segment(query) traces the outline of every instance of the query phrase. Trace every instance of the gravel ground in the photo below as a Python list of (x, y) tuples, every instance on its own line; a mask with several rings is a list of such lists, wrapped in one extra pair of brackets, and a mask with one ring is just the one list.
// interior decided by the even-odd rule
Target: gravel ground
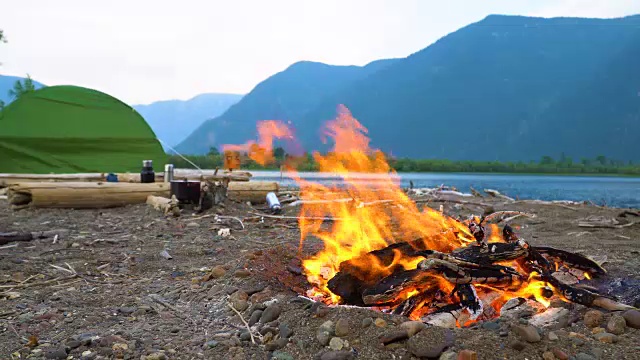
[[(539, 339), (527, 332), (526, 318), (486, 322), (467, 329), (424, 328), (412, 337), (383, 347), (379, 337), (399, 331), (408, 319), (361, 308), (312, 304), (296, 295), (307, 288), (304, 276), (300, 274), (300, 259), (321, 248), (321, 242), (312, 240), (300, 246), (297, 222), (256, 218), (247, 204), (230, 203), (211, 212), (243, 219), (244, 230), (236, 220), (215, 221), (213, 216), (196, 218), (187, 212), (179, 218), (167, 218), (145, 205), (103, 210), (73, 210), (45, 209), (13, 211), (0, 199), (0, 232), (66, 229), (70, 233), (57, 239), (39, 239), (0, 250), (0, 358), (101, 359), (416, 359), (420, 358), (471, 359), (474, 351), (479, 359), (559, 359), (564, 357), (579, 359), (640, 359), (640, 332), (631, 326), (639, 314), (627, 313), (621, 325), (619, 315), (603, 311), (601, 320), (596, 313), (593, 331), (583, 318), (588, 309), (574, 304), (560, 304), (569, 311), (563, 324), (538, 329)], [(576, 220), (590, 216), (618, 217), (622, 210), (583, 205), (568, 207), (522, 203), (503, 205), (495, 204), (495, 210), (517, 210), (535, 213), (537, 218), (521, 220), (519, 234), (534, 245), (548, 245), (593, 256), (606, 256), (607, 277), (594, 284), (619, 296), (630, 305), (640, 300), (640, 224), (617, 229), (587, 229), (578, 227)], [(445, 210), (448, 214), (482, 213), (483, 208), (446, 203)], [(257, 321), (262, 344), (253, 344), (243, 321)], [(219, 228), (231, 228), (231, 237), (218, 236)], [(242, 313), (242, 321), (229, 304)], [(599, 331), (618, 335), (593, 335)], [(165, 249), (171, 258), (160, 254)], [(297, 215), (292, 208), (287, 215)]]

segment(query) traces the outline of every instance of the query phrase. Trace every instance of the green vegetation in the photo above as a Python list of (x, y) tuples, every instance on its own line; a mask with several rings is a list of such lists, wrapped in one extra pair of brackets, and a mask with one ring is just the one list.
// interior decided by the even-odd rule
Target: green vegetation
[[(563, 156), (556, 160), (549, 156), (543, 156), (539, 162), (512, 162), (458, 161), (430, 159), (390, 159), (390, 164), (397, 172), (457, 172), (480, 173), (509, 173), (532, 174), (564, 174), (587, 175), (640, 175), (640, 164), (613, 160), (601, 155), (593, 159), (585, 159), (575, 162), (570, 158)], [(279, 170), (281, 165), (294, 163), (299, 171), (317, 171), (318, 167), (310, 155), (295, 158), (286, 154), (282, 148), (275, 148), (274, 152), (276, 163), (263, 167), (251, 160), (243, 160), (243, 169), (254, 170)], [(212, 149), (208, 155), (184, 156), (201, 168), (206, 169), (222, 168), (223, 164), (223, 157), (216, 149)], [(180, 168), (192, 168), (191, 164), (178, 156), (170, 155), (169, 162)]]
[(14, 100), (18, 99), (18, 98), (27, 93), (32, 92), (36, 90), (34, 82), (28, 73), (27, 76), (24, 80), (18, 80), (14, 83), (13, 88), (8, 91), (8, 95)]

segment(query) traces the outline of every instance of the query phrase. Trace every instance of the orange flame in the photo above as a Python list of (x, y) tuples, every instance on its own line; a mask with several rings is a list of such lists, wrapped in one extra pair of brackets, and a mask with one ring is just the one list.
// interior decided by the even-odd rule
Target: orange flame
[(265, 165), (274, 162), (273, 151), (273, 142), (274, 138), (293, 139), (293, 135), (292, 132), (287, 125), (280, 121), (276, 120), (264, 120), (257, 123), (258, 137), (259, 139), (257, 143), (253, 140), (241, 145), (237, 145), (227, 144), (223, 145), (223, 151), (233, 151), (246, 152), (250, 159), (261, 165)]

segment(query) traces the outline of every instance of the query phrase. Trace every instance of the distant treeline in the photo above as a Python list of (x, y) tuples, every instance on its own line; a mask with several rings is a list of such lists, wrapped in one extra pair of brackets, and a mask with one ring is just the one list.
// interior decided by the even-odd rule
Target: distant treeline
[[(640, 175), (640, 164), (609, 159), (604, 156), (599, 156), (594, 159), (582, 159), (578, 161), (574, 161), (570, 158), (562, 156), (557, 160), (549, 156), (544, 156), (539, 161), (523, 162), (473, 161), (458, 161), (427, 159), (390, 158), (388, 161), (392, 168), (399, 172), (458, 172), (481, 173), (575, 174), (583, 174)], [(249, 159), (244, 159), (242, 168), (250, 170), (278, 170), (284, 164), (294, 165), (298, 171), (318, 171), (318, 167), (311, 155), (300, 157), (291, 157), (280, 148), (274, 150), (275, 163), (266, 166), (262, 166)], [(202, 169), (222, 168), (224, 163), (223, 155), (214, 149), (207, 155), (200, 155), (196, 156), (190, 155), (185, 157)], [(192, 168), (193, 166), (179, 156), (170, 155), (170, 161), (176, 168)]]

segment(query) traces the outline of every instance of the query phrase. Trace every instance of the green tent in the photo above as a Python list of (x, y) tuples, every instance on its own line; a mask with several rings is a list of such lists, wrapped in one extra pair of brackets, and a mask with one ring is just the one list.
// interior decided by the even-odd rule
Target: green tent
[(25, 94), (4, 108), (0, 113), (0, 173), (74, 173), (97, 172), (136, 172), (141, 170), (143, 160), (152, 160), (156, 169), (163, 167), (167, 157), (154, 133), (141, 115), (128, 105), (109, 95), (95, 90), (73, 86), (50, 86)]

